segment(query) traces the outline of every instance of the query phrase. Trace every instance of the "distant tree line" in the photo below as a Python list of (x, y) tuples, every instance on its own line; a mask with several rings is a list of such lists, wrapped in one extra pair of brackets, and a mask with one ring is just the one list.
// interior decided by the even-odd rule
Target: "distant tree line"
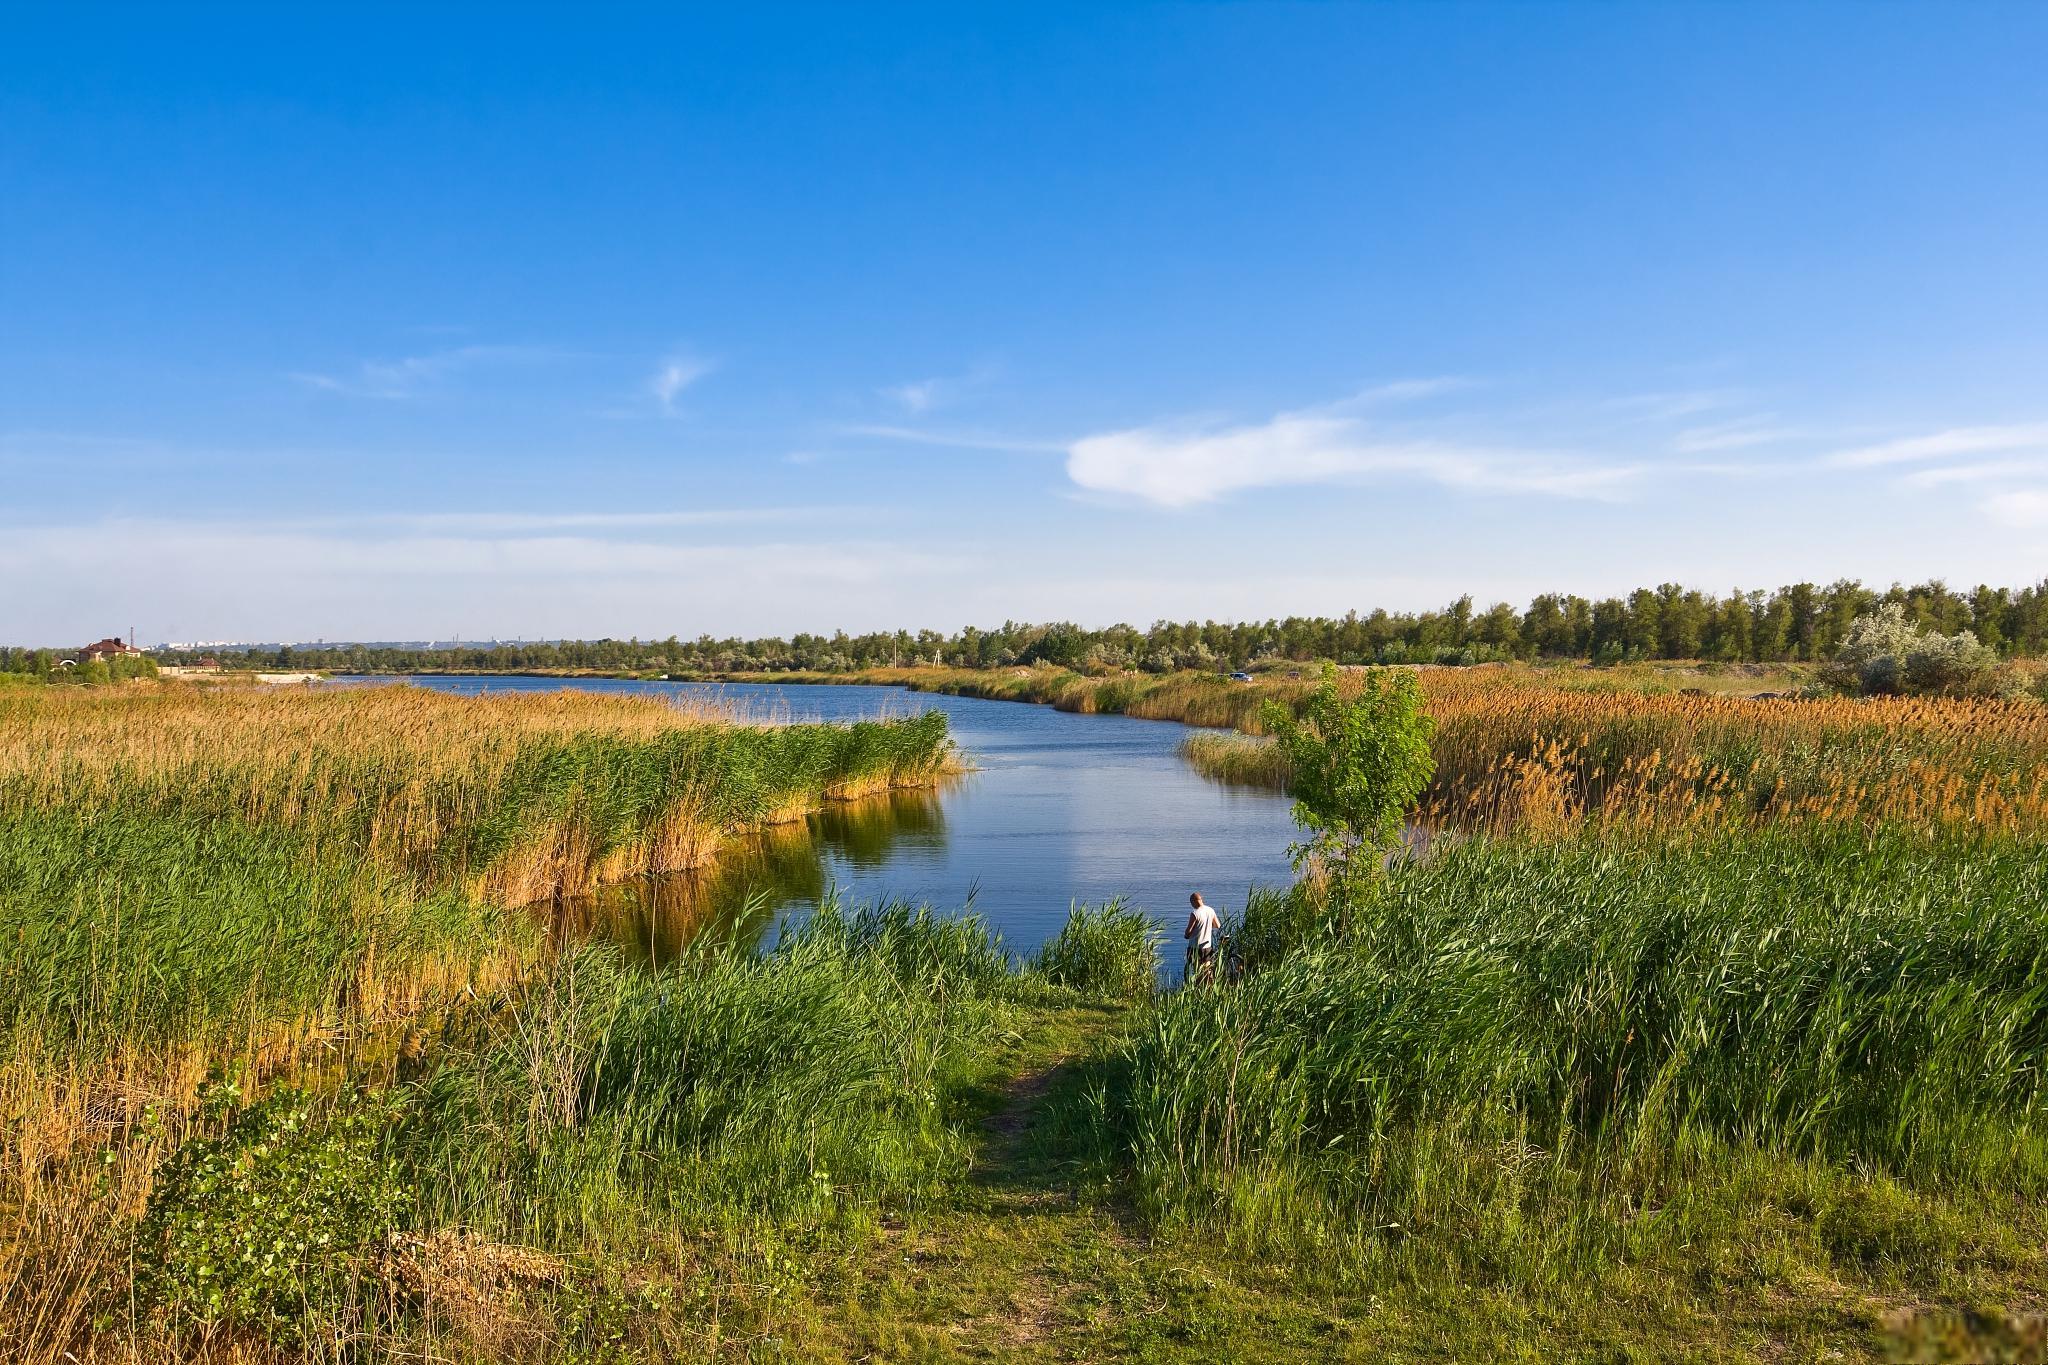
[(77, 662), (75, 651), (65, 652), (50, 649), (0, 646), (0, 679), (90, 684), (121, 681), (157, 676), (158, 660), (151, 655), (117, 655)]
[[(690, 672), (831, 671), (928, 664), (976, 668), (1047, 664), (1087, 670), (1245, 667), (1262, 661), (1328, 659), (1343, 663), (1473, 663), (1527, 659), (1588, 660), (1601, 664), (1654, 659), (1700, 659), (1725, 662), (1823, 661), (1834, 657), (1855, 618), (1885, 603), (1897, 603), (1907, 626), (1944, 635), (1966, 631), (2001, 656), (2048, 654), (2048, 582), (2017, 590), (1984, 586), (1959, 592), (1938, 581), (1879, 591), (1845, 579), (1823, 587), (1809, 583), (1716, 596), (1671, 583), (1599, 600), (1545, 593), (1520, 610), (1504, 602), (1480, 610), (1467, 596), (1438, 611), (1349, 613), (1341, 617), (1295, 617), (1257, 622), (1159, 622), (1144, 630), (1127, 624), (1092, 630), (1069, 622), (970, 627), (951, 635), (929, 630), (761, 638), (566, 641), (431, 648), (332, 646), (203, 651), (233, 667), (378, 671), (575, 669)], [(22, 651), (0, 651), (0, 669), (13, 668)], [(163, 662), (189, 662), (187, 654), (162, 652)]]

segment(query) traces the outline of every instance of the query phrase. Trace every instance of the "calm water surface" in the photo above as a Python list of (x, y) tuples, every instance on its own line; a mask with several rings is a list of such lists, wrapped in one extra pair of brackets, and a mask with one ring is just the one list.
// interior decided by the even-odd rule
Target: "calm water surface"
[(1071, 902), (1125, 897), (1167, 923), (1175, 943), (1191, 890), (1229, 911), (1238, 909), (1250, 884), (1282, 884), (1291, 877), (1286, 852), (1294, 833), (1286, 798), (1221, 787), (1192, 772), (1176, 752), (1189, 728), (1176, 723), (1063, 713), (1046, 706), (953, 697), (871, 686), (785, 686), (508, 677), (425, 677), (419, 685), (463, 694), (570, 687), (717, 703), (750, 715), (795, 721), (844, 721), (943, 710), (956, 743), (977, 770), (937, 790), (832, 806), (805, 822), (750, 838), (706, 871), (620, 885), (566, 907), (575, 924), (665, 958), (700, 931), (767, 940), (786, 917), (807, 912), (829, 893), (853, 904), (898, 897), (952, 911), (969, 903), (996, 926), (1013, 952), (1029, 953), (1058, 929)]

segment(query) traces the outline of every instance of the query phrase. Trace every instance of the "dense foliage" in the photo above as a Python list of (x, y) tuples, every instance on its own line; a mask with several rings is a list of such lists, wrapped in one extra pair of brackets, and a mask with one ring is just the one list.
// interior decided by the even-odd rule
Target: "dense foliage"
[[(1920, 1183), (2034, 1191), (2048, 1187), (2041, 1061), (2048, 1053), (2048, 879), (2031, 847), (1992, 841), (1932, 841), (1885, 830), (1776, 832), (1684, 842), (1600, 839), (1460, 841), (1400, 867), (1390, 885), (1349, 907), (1349, 924), (1302, 909), (1299, 896), (1256, 900), (1244, 933), (1265, 963), (1232, 991), (1179, 993), (1131, 1041), (1122, 1104), (1143, 1196), (1162, 1217), (1211, 1221), (1243, 1237), (1370, 1239), (1374, 1228), (1400, 1227), (1421, 1238), (1490, 1207), (1501, 1227), (1530, 1216), (1529, 1203), (1566, 1190), (1621, 1206), (1733, 1148), (1823, 1159)], [(1614, 1238), (1611, 1211), (1592, 1235)]]
[(1360, 880), (1376, 874), (1401, 837), (1405, 820), (1435, 772), (1430, 743), (1435, 724), (1425, 711), (1421, 689), (1412, 672), (1370, 669), (1350, 689), (1341, 686), (1334, 667), (1328, 668), (1321, 682), (1293, 705), (1271, 701), (1262, 715), (1265, 728), (1284, 759), (1296, 820), (1310, 836), (1294, 850), (1297, 868), (1315, 867), (1336, 879), (1339, 888), (1356, 888)]
[(1919, 626), (1909, 619), (1901, 604), (1888, 602), (1855, 620), (1838, 652), (1820, 672), (1823, 681), (1846, 693), (1868, 695), (1967, 695), (1995, 690), (1997, 654), (1966, 629), (1949, 636)]

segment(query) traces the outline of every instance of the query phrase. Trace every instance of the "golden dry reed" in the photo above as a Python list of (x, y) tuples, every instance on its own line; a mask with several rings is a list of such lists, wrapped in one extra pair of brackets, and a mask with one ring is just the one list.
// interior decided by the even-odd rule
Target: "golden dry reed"
[(929, 784), (953, 764), (941, 719), (836, 727), (743, 725), (723, 709), (570, 690), (463, 697), (405, 686), (255, 691), (168, 686), (152, 690), (22, 689), (0, 695), (0, 815), (53, 808), (151, 810), (282, 826), (430, 887), (458, 887), (476, 898), (522, 904), (632, 876), (698, 867), (731, 832), (800, 818), (822, 802)]
[[(1918, 830), (2034, 835), (2048, 831), (2048, 708), (2033, 700), (1750, 697), (1644, 689), (1637, 676), (1583, 668), (1419, 668), (1428, 708), (1436, 721), (1436, 778), (1423, 801), (1423, 818), (1436, 823), (1538, 833), (1594, 825), (1655, 830), (1714, 828), (1784, 822), (1891, 824)], [(1313, 675), (1237, 684), (1213, 674), (1087, 678), (1070, 672), (1016, 669), (981, 673), (906, 669), (882, 679), (930, 689), (1260, 733), (1259, 710), (1266, 701), (1297, 699), (1315, 684)], [(1257, 744), (1196, 736), (1182, 750), (1195, 766), (1220, 780), (1284, 788), (1285, 768)]]
[(1666, 830), (1793, 822), (1887, 824), (1914, 830), (2036, 835), (2048, 829), (2048, 709), (2031, 702), (1895, 698), (1790, 700), (1594, 691), (1562, 687), (1513, 671), (1431, 670), (1423, 678), (1430, 711), (1437, 721), (1435, 782), (1425, 799), (1425, 815), (1447, 823), (1534, 832), (1597, 825)]

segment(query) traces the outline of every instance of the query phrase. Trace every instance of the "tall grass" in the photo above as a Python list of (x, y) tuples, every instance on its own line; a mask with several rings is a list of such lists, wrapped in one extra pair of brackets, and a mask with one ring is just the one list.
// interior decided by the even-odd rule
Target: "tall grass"
[[(658, 1257), (666, 1283), (705, 1261), (713, 1327), (720, 1301), (748, 1295), (727, 1257), (765, 1256), (745, 1273), (769, 1273), (784, 1238), (870, 1231), (882, 1211), (908, 1208), (953, 1186), (967, 1170), (969, 1136), (948, 1116), (1007, 1027), (1019, 982), (986, 924), (899, 904), (845, 911), (830, 903), (763, 956), (703, 948), (656, 972), (635, 968), (611, 947), (580, 948), (543, 973), (449, 1015), (431, 1054), (370, 1100), (285, 1091), (253, 1105), (239, 1099), (195, 1126), (131, 1232), (132, 1284), (111, 1266), (83, 1293), (109, 1342), (145, 1358), (180, 1359), (196, 1345), (244, 1336), (317, 1359), (323, 1341), (464, 1358), (542, 1358), (575, 1344), (609, 1293), (576, 1268), (597, 1260)], [(608, 1309), (658, 1323), (673, 1305), (665, 1290)], [(647, 1351), (655, 1359), (686, 1353), (673, 1339)]]
[(1438, 822), (1493, 828), (1565, 829), (1586, 821), (1627, 828), (1727, 827), (1782, 821), (1825, 824), (1887, 823), (1922, 830), (1995, 831), (2034, 837), (2048, 831), (2048, 708), (2028, 702), (1889, 698), (1792, 701), (1591, 691), (1558, 686), (1508, 671), (1485, 674), (1437, 671), (1423, 675), (1429, 708), (1436, 721), (1436, 780), (1425, 800), (1425, 811)]
[[(653, 971), (632, 968), (611, 949), (583, 949), (521, 999), (511, 1027), (493, 1027), (480, 1048), (445, 1052), (429, 1089), (437, 1108), (432, 1133), (437, 1215), (548, 1243), (610, 1238), (620, 1232), (605, 1195), (623, 1184), (664, 1214), (696, 1222), (833, 1206), (841, 1196), (901, 1201), (959, 1172), (964, 1140), (941, 1121), (944, 1096), (970, 1071), (1000, 1024), (1014, 981), (998, 941), (983, 922), (897, 904), (846, 912), (829, 903), (763, 955), (707, 949)], [(556, 1154), (534, 1165), (520, 1153), (552, 1149)]]
[(1284, 753), (1274, 744), (1263, 738), (1232, 734), (1196, 733), (1183, 740), (1179, 750), (1181, 757), (1194, 769), (1210, 779), (1226, 784), (1275, 791), (1286, 791), (1291, 780), (1291, 773)]
[(1474, 1228), (1553, 1227), (1541, 1274), (1568, 1264), (1611, 1264), (1626, 1240), (1627, 1209), (1758, 1157), (1902, 1182), (1907, 1188), (2027, 1193), (2048, 1191), (2048, 876), (2031, 847), (1999, 840), (1932, 841), (1899, 831), (1788, 830), (1674, 845), (1643, 840), (1461, 841), (1397, 868), (1386, 893), (1232, 988), (1183, 991), (1166, 1001), (1128, 1047), (1120, 1112), (1143, 1202), (1164, 1222), (1213, 1226), (1249, 1242), (1331, 1247), (1363, 1259), (1482, 1251)]
[[(1723, 828), (1773, 822), (1864, 824), (1887, 822), (1920, 829), (1993, 830), (2032, 836), (2048, 833), (2048, 707), (2031, 700), (1904, 698), (1763, 698), (1674, 686), (1639, 670), (1512, 667), (1418, 669), (1435, 730), (1435, 778), (1422, 807), (1431, 824), (1560, 833), (1591, 823), (1633, 829)], [(856, 679), (1001, 700), (1036, 702), (1085, 713), (1106, 711), (1258, 735), (1260, 707), (1267, 701), (1298, 702), (1313, 682), (1267, 674), (1248, 684), (1204, 672), (1092, 678), (1058, 669), (923, 669), (875, 670)], [(1194, 736), (1183, 750), (1197, 769), (1223, 780), (1281, 790), (1286, 775), (1259, 749), (1221, 737)]]
[(423, 888), (460, 887), (477, 897), (520, 903), (583, 890), (607, 881), (700, 865), (733, 831), (798, 818), (821, 802), (933, 782), (953, 760), (942, 714), (845, 726), (745, 726), (655, 699), (555, 693), (462, 698), (407, 686), (319, 692), (259, 693), (172, 688), (140, 695), (57, 689), (0, 698), (0, 815), (64, 805), (280, 825), (403, 874)]
[(1031, 965), (1049, 983), (1089, 994), (1129, 1000), (1147, 997), (1156, 989), (1161, 962), (1162, 931), (1149, 915), (1119, 899), (1099, 905), (1074, 904), (1059, 932), (1042, 946)]
[[(466, 699), (401, 688), (282, 694), (160, 688), (108, 694), (57, 688), (0, 698), (0, 1004), (0, 1356), (61, 1359), (130, 1279), (126, 1222), (143, 1208), (164, 1155), (212, 1123), (192, 1101), (208, 1073), (225, 1074), (229, 1099), (290, 1081), (318, 1092), (387, 1080), (439, 1051), (438, 1033), (474, 1016), (535, 1046), (547, 1016), (506, 1005), (556, 984), (554, 961), (530, 917), (506, 905), (703, 860), (727, 835), (795, 818), (823, 802), (932, 781), (951, 763), (943, 714), (865, 725), (752, 727), (654, 702), (562, 694)], [(883, 939), (904, 952), (919, 932), (858, 929), (843, 954), (879, 961)], [(624, 986), (612, 991), (622, 1029), (658, 1019)], [(736, 999), (771, 988), (741, 975), (719, 988)], [(596, 981), (602, 968), (563, 968), (570, 989)], [(970, 963), (972, 945), (956, 929), (955, 965)], [(868, 1001), (883, 999), (878, 967), (865, 978)], [(882, 1012), (842, 1016), (865, 1031)], [(534, 1105), (560, 1090), (527, 1087)]]
[[(1728, 829), (1775, 823), (1863, 825), (1880, 822), (1921, 830), (1991, 831), (2036, 837), (2048, 832), (2048, 707), (2026, 701), (1905, 698), (1774, 700), (1588, 687), (1566, 674), (1505, 670), (1423, 670), (1424, 692), (1436, 729), (1432, 744), (1436, 775), (1419, 812), (1427, 824), (1561, 835), (1590, 824), (1618, 830)], [(1197, 770), (1219, 781), (1285, 791), (1288, 777), (1281, 755), (1253, 737), (1199, 734), (1184, 740), (1181, 754)], [(1293, 684), (1242, 688), (1234, 698), (1265, 691), (1288, 697)]]

